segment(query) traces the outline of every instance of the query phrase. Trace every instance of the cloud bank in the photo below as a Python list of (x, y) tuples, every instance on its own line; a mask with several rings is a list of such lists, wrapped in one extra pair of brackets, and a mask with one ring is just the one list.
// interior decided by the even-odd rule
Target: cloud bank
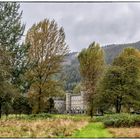
[(21, 3), (21, 8), (23, 11), (23, 17), (22, 21), (27, 24), (26, 25), (26, 32), (34, 23), (39, 22), (39, 21), (45, 19), (43, 18), (55, 19), (59, 26), (63, 26), (64, 29), (66, 34), (66, 39), (67, 43), (72, 51), (79, 51), (83, 48), (90, 46), (88, 45), (94, 41), (95, 41), (101, 44), (102, 45), (118, 43), (122, 43), (135, 42), (140, 40), (140, 3)]

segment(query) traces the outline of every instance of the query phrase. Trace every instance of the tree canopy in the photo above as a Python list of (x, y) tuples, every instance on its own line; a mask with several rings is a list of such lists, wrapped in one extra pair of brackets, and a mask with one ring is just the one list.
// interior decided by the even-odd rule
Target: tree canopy
[(94, 41), (92, 44), (91, 43), (87, 49), (83, 49), (79, 54), (78, 58), (80, 63), (80, 71), (82, 78), (83, 85), (85, 89), (85, 98), (88, 104), (89, 110), (91, 117), (93, 114), (93, 105), (94, 97), (95, 93), (96, 85), (102, 73), (104, 66), (104, 53), (102, 49), (98, 43), (97, 45)]
[(53, 20), (51, 21), (47, 19), (44, 20), (34, 25), (28, 30), (28, 32), (26, 38), (26, 44), (29, 44), (28, 57), (29, 62), (31, 66), (29, 70), (27, 75), (29, 80), (30, 80), (30, 88), (29, 92), (32, 93), (36, 94), (38, 106), (37, 113), (39, 113), (42, 109), (41, 105), (43, 101), (46, 97), (48, 98), (49, 94), (51, 97), (51, 93), (55, 88), (58, 83), (57, 82), (53, 77), (56, 74), (60, 72), (61, 68), (61, 64), (64, 60), (64, 56), (68, 53), (68, 48), (65, 41), (65, 34), (63, 28), (58, 28), (58, 27), (57, 23)]
[(139, 50), (132, 48), (125, 48), (120, 55), (114, 59), (113, 65), (109, 67), (100, 83), (99, 90), (99, 95), (96, 96), (100, 98), (100, 103), (98, 104), (103, 104), (101, 103), (105, 102), (111, 106), (115, 107), (117, 113), (119, 113), (124, 109), (126, 109), (130, 111), (129, 109), (132, 108), (134, 109), (140, 105), (139, 103), (140, 97), (139, 93), (140, 87), (140, 54)]

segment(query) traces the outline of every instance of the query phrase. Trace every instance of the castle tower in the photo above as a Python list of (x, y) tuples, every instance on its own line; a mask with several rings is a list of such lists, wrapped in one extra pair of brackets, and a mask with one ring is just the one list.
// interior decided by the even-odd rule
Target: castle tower
[(84, 90), (81, 90), (82, 102), (83, 106), (83, 110), (87, 110), (87, 103), (85, 99), (86, 97), (85, 98), (85, 94)]
[(71, 109), (71, 93), (66, 93), (66, 110), (68, 113)]

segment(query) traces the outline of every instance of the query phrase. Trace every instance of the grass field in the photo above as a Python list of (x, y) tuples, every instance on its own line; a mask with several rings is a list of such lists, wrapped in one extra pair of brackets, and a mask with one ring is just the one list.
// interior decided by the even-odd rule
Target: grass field
[(114, 137), (119, 138), (140, 138), (140, 127), (132, 127), (128, 128), (107, 128), (108, 131), (114, 135)]
[(72, 135), (74, 131), (80, 129), (88, 124), (88, 121), (84, 118), (81, 117), (81, 120), (80, 117), (80, 116), (75, 117), (73, 116), (64, 116), (62, 115), (61, 117), (57, 115), (52, 115), (50, 116), (43, 114), (39, 116), (35, 116), (19, 115), (20, 116), (10, 115), (8, 118), (4, 117), (0, 120), (0, 137), (3, 138), (44, 138), (53, 138), (68, 137)]
[(140, 138), (140, 125), (139, 127), (140, 121), (140, 116), (136, 115), (125, 114), (107, 115), (100, 117), (95, 117), (92, 119), (89, 117), (85, 115), (54, 115), (46, 114), (30, 115), (26, 115), (22, 114), (24, 115), (9, 115), (8, 117), (4, 116), (0, 119), (0, 138), (114, 138), (112, 137), (118, 138), (122, 138), (120, 137), (127, 138)]

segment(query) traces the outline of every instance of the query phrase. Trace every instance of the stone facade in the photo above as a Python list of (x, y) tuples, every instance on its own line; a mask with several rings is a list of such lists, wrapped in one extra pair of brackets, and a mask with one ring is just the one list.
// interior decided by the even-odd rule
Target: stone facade
[(57, 113), (75, 113), (73, 114), (77, 113), (81, 114), (82, 113), (86, 113), (86, 104), (84, 100), (84, 95), (82, 91), (80, 94), (75, 94), (67, 93), (66, 96), (66, 100), (54, 99), (54, 103), (55, 107), (54, 105), (55, 109), (59, 112)]
[(56, 98), (54, 100), (54, 107), (57, 112), (61, 114), (65, 112), (66, 109), (65, 100)]

